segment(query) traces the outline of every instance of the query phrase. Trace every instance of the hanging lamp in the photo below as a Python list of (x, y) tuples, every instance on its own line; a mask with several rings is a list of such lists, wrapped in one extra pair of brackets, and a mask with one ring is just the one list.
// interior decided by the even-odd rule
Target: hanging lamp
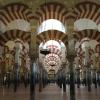
[[(51, 53), (50, 50), (46, 48), (44, 49), (43, 47), (40, 51), (41, 54), (47, 55), (47, 54)], [(47, 5), (46, 4), (47, 2), (45, 1), (45, 10), (46, 10), (46, 7)], [(46, 27), (46, 24), (45, 27)], [(45, 18), (45, 19), (47, 19)], [(45, 14), (46, 14), (46, 13)], [(46, 16), (46, 15), (45, 15)]]

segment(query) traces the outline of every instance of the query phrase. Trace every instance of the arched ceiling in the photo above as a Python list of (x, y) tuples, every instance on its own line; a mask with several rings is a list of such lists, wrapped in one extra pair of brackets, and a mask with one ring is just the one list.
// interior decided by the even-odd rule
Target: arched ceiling
[[(10, 3), (15, 2), (21, 2), (28, 5), (29, 7), (30, 5), (30, 8), (34, 9), (32, 10), (36, 9), (36, 7), (44, 3), (45, 2), (50, 2), (51, 0), (9, 0), (10, 1), (6, 0), (0, 0), (0, 6), (3, 6)], [(72, 7), (76, 4), (82, 1), (88, 1), (86, 0), (53, 0), (51, 1), (55, 1), (58, 2), (62, 4), (65, 4), (68, 9), (69, 7), (69, 10), (71, 6)], [(97, 3), (99, 3), (100, 1), (100, 0), (95, 0)], [(88, 0), (89, 1), (95, 1), (93, 0)], [(34, 5), (34, 6), (33, 7), (33, 5)]]
[(42, 34), (37, 35), (37, 42), (40, 44), (43, 40), (47, 40), (45, 41), (50, 40), (58, 40), (56, 41), (60, 40), (64, 42), (65, 44), (67, 41), (67, 35), (66, 35), (62, 32), (55, 30), (49, 30), (45, 32), (40, 33)]
[[(18, 19), (22, 19), (26, 21), (31, 24), (33, 25), (31, 26), (37, 28), (37, 24), (40, 25), (44, 20), (53, 18), (54, 19), (60, 20), (65, 26), (69, 28), (68, 30), (72, 27), (73, 30), (74, 28), (74, 26), (73, 25), (75, 21), (86, 18), (87, 19), (89, 19), (93, 21), (97, 24), (99, 25), (100, 19), (100, 4), (99, 0), (94, 1), (94, 0), (74, 0), (73, 1), (71, 0), (68, 1), (64, 0), (63, 1), (59, 0), (53, 0), (52, 2), (49, 0), (34, 0), (36, 1), (28, 0), (16, 0), (18, 1), (10, 0), (0, 0), (0, 25), (2, 26), (0, 29), (0, 30), (2, 34), (2, 29), (5, 29), (4, 33), (5, 32), (8, 30), (14, 30), (7, 26), (8, 25), (13, 21)], [(39, 45), (41, 41), (46, 40), (52, 39), (57, 40), (62, 40), (66, 45), (67, 38), (67, 34), (70, 33), (66, 31), (66, 35), (63, 35), (63, 31), (62, 34), (59, 34), (59, 31), (53, 31), (49, 30), (45, 32), (43, 32), (39, 35), (37, 35), (37, 42)], [(82, 30), (84, 34), (85, 37), (88, 37), (88, 35)], [(25, 30), (26, 31), (29, 31), (29, 28), (26, 30), (23, 28), (21, 31)], [(15, 29), (18, 28), (18, 25), (16, 24), (17, 26), (13, 28)], [(75, 33), (76, 37), (79, 37), (79, 36), (79, 34), (76, 34)], [(69, 20), (73, 19), (73, 21), (69, 21)], [(96, 31), (96, 34), (94, 33), (96, 36), (97, 34), (97, 32)], [(76, 32), (77, 33), (78, 30), (75, 30)], [(28, 28), (29, 26), (29, 25), (27, 26)], [(80, 33), (79, 31), (78, 33)], [(98, 33), (99, 35), (99, 31)], [(32, 21), (33, 20), (35, 21)], [(99, 38), (98, 39), (99, 41)]]
[(19, 38), (24, 41), (30, 42), (30, 32), (27, 32), (19, 30), (10, 30), (0, 35), (0, 45), (4, 45), (7, 41), (11, 40), (15, 40), (15, 39)]
[(82, 40), (83, 38), (87, 37), (94, 40), (98, 41), (100, 44), (100, 32), (97, 30), (89, 29), (85, 29), (87, 30), (83, 30), (81, 31), (75, 32), (74, 37), (78, 39), (78, 40)]
[[(60, 21), (68, 30), (64, 33), (58, 30), (52, 30), (52, 29), (44, 31), (39, 34), (37, 34), (37, 43), (39, 44), (44, 41), (53, 40), (59, 41), (60, 39), (66, 45), (68, 39), (68, 34), (74, 33), (74, 37), (78, 39), (80, 42), (83, 38), (87, 37), (91, 39), (94, 39), (100, 43), (100, 29), (96, 28), (100, 25), (100, 0), (77, 0), (52, 0), (52, 3), (51, 0), (0, 0), (0, 45), (4, 45), (8, 40), (13, 40), (17, 38), (19, 38), (25, 41), (29, 42), (30, 40), (31, 27), (34, 27), (34, 30), (38, 30), (37, 29), (41, 24), (44, 21), (48, 19), (56, 19)], [(84, 20), (85, 19), (91, 20), (91, 21), (98, 26), (95, 28), (89, 26), (89, 30), (87, 27), (87, 29), (80, 27), (83, 29), (77, 29), (74, 23), (80, 20), (80, 19)], [(47, 61), (46, 65), (50, 64), (48, 65), (55, 63), (56, 65), (57, 61), (53, 62), (51, 58), (51, 60), (46, 59)], [(81, 26), (86, 25), (86, 23), (82, 23), (82, 21), (80, 24)], [(23, 25), (19, 23), (21, 22), (22, 23), (23, 22), (18, 20), (24, 20)], [(24, 24), (27, 23), (27, 24), (25, 27)], [(18, 27), (19, 25), (20, 27), (20, 28)], [(10, 27), (13, 26), (12, 28)]]

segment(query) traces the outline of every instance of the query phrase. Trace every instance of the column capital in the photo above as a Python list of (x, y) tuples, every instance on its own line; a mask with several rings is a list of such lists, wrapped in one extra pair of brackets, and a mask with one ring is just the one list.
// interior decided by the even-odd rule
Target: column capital
[(67, 55), (67, 58), (69, 62), (73, 62), (75, 57), (75, 55)]
[(74, 30), (74, 24), (75, 20), (73, 19), (68, 19), (66, 24), (67, 30), (68, 33), (72, 33)]
[[(72, 38), (74, 37), (70, 35), (69, 38), (67, 47), (67, 51), (68, 49), (67, 54), (68, 58), (70, 58), (70, 56), (74, 57), (74, 59), (76, 55), (75, 48), (75, 42), (76, 44), (75, 38)], [(72, 59), (72, 58), (71, 57), (71, 59)]]

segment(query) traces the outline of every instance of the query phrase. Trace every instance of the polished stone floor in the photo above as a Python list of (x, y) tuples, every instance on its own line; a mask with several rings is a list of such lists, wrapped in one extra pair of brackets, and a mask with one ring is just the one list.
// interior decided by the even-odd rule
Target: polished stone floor
[[(69, 95), (69, 88), (67, 85), (67, 89), (66, 93), (62, 93), (64, 92), (55, 84), (49, 84), (49, 85), (45, 87), (41, 93), (38, 92), (38, 87), (36, 87), (35, 100), (70, 100)], [(14, 93), (12, 88), (9, 89), (0, 87), (0, 100), (30, 100), (30, 97), (29, 88), (26, 88), (26, 89), (22, 86), (21, 86), (16, 93)], [(76, 100), (100, 100), (100, 87), (99, 87), (96, 89), (93, 87), (91, 92), (88, 92), (86, 87), (81, 86), (81, 88), (79, 89), (76, 88)]]

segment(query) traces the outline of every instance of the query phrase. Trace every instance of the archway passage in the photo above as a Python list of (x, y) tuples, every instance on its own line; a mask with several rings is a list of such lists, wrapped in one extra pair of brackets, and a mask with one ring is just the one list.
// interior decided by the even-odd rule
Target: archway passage
[[(63, 95), (63, 97), (61, 93), (66, 92), (67, 85), (73, 86), (70, 89), (74, 88), (74, 84), (77, 84), (77, 87), (85, 90), (81, 92), (78, 91), (80, 90), (76, 88), (77, 93), (75, 98), (80, 99), (87, 99), (87, 90), (85, 87), (85, 84), (88, 88), (89, 92), (94, 85), (96, 89), (100, 84), (100, 25), (100, 4), (99, 0), (94, 1), (92, 0), (87, 1), (83, 0), (82, 1), (78, 0), (73, 0), (68, 1), (62, 0), (54, 0), (53, 2), (49, 0), (38, 0), (34, 1), (30, 0), (18, 0), (17, 2), (12, 0), (0, 0), (0, 82), (4, 81), (3, 85), (0, 83), (3, 87), (3, 90), (7, 85), (9, 89), (10, 81), (13, 85), (15, 93), (17, 89), (16, 87), (23, 83), (27, 91), (22, 92), (24, 88), (18, 93), (25, 93), (33, 95), (36, 86), (36, 91), (42, 91), (43, 93), (36, 92), (37, 99), (41, 100), (52, 99), (51, 97), (58, 100), (69, 99), (70, 96), (70, 100), (73, 95)], [(41, 54), (41, 50), (46, 50), (50, 53)], [(76, 39), (76, 41), (70, 41), (70, 37)], [(26, 88), (30, 83), (30, 91)], [(94, 94), (95, 89), (93, 88), (92, 94)], [(89, 99), (97, 97), (94, 96), (90, 98), (88, 94)], [(28, 98), (26, 94), (24, 99)], [(97, 92), (96, 96), (100, 97)], [(69, 50), (69, 45), (72, 46)], [(75, 49), (74, 54), (72, 51)], [(1, 97), (5, 99), (5, 97)], [(86, 92), (85, 95), (84, 91)], [(3, 93), (4, 96), (4, 90)], [(33, 98), (30, 99), (33, 100)], [(63, 88), (63, 92), (62, 91)]]

